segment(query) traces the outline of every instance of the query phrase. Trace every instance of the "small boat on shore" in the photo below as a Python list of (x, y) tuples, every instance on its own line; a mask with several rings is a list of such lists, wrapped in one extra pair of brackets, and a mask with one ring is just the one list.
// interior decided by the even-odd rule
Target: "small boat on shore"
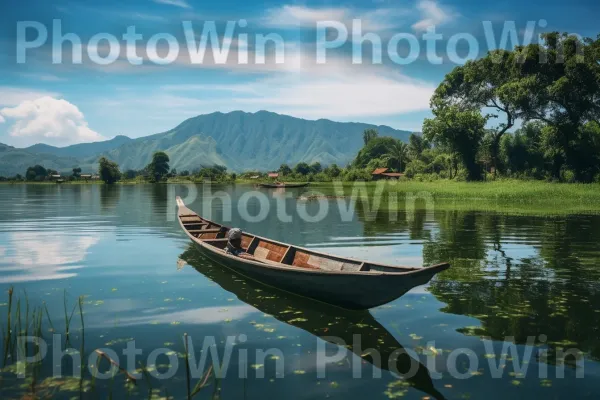
[(264, 188), (299, 188), (308, 186), (310, 184), (307, 182), (305, 183), (259, 183), (258, 186)]
[(179, 222), (184, 231), (200, 251), (210, 259), (249, 278), (282, 290), (348, 309), (367, 309), (387, 303), (401, 296), (414, 287), (427, 283), (436, 274), (450, 267), (449, 263), (445, 263), (427, 267), (406, 267), (381, 264), (330, 255), (246, 233), (242, 237), (242, 247), (252, 258), (243, 258), (226, 253), (224, 249), (227, 243), (226, 234), (229, 228), (203, 218), (185, 206), (181, 198), (177, 196), (178, 214)]

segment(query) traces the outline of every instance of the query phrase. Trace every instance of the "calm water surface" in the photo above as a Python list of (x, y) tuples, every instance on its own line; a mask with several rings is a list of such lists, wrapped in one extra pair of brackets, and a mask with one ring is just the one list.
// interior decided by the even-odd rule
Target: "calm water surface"
[[(21, 299), (26, 292), (32, 307), (46, 303), (56, 332), (64, 332), (64, 290), (70, 309), (83, 294), (86, 355), (98, 348), (112, 348), (126, 364), (122, 351), (131, 338), (142, 352), (138, 359), (147, 362), (151, 350), (168, 347), (174, 360), (163, 354), (149, 367), (163, 372), (179, 361), (183, 350), (182, 334), (189, 333), (198, 355), (206, 337), (213, 337), (222, 356), (228, 336), (237, 338), (230, 366), (215, 395), (215, 382), (195, 398), (249, 399), (404, 398), (474, 399), (537, 398), (597, 398), (600, 393), (600, 232), (600, 216), (528, 217), (464, 211), (439, 211), (429, 216), (423, 211), (400, 215), (395, 223), (383, 214), (369, 221), (358, 207), (351, 221), (343, 221), (333, 200), (328, 215), (318, 223), (303, 222), (296, 214), (298, 189), (288, 199), (281, 193), (263, 191), (272, 207), (264, 222), (246, 222), (235, 205), (250, 186), (212, 187), (228, 194), (234, 203), (230, 225), (267, 237), (336, 254), (389, 263), (419, 266), (450, 260), (454, 267), (394, 302), (368, 311), (349, 313), (274, 291), (238, 276), (206, 260), (192, 248), (173, 217), (175, 195), (187, 195), (186, 188), (174, 185), (102, 186), (0, 185), (0, 276), (2, 327), (7, 325), (7, 291), (12, 285)], [(228, 201), (212, 200), (198, 186), (198, 197), (189, 207), (199, 212), (209, 209), (216, 222), (227, 218)], [(185, 398), (185, 370), (182, 366), (170, 380), (153, 381), (153, 388), (163, 395)], [(0, 398), (20, 398), (28, 389), (4, 371)], [(76, 392), (65, 393), (64, 381), (40, 378), (40, 386), (55, 398), (72, 398)], [(102, 398), (112, 390), (117, 398), (123, 398), (123, 375), (95, 384)], [(420, 363), (401, 355), (393, 365), (401, 374), (414, 365), (411, 379), (399, 379), (388, 370), (395, 349), (411, 350)], [(325, 350), (327, 357), (341, 351), (345, 357), (326, 366), (326, 377), (316, 376)], [(573, 355), (563, 363), (556, 356), (560, 348), (577, 349), (584, 361), (577, 366)], [(505, 367), (498, 367), (506, 340), (514, 340), (518, 353), (509, 355)], [(274, 205), (286, 204), (294, 223), (281, 223)], [(73, 318), (71, 346), (80, 348), (79, 315)], [(282, 352), (259, 363), (256, 351), (274, 348)], [(515, 371), (514, 362), (527, 355), (524, 374)], [(130, 397), (148, 398), (145, 387), (139, 384)], [(250, 201), (249, 215), (258, 215), (259, 205)], [(62, 362), (66, 376), (72, 371), (68, 356)], [(306, 204), (307, 213), (315, 214), (317, 202)], [(239, 378), (238, 369), (247, 370), (247, 379)], [(347, 343), (340, 348), (330, 336)], [(42, 370), (49, 377), (52, 362)], [(44, 318), (45, 338), (51, 336)], [(360, 344), (353, 343), (354, 335), (360, 335)], [(277, 363), (285, 365), (278, 377)], [(483, 338), (492, 338), (486, 349)]]

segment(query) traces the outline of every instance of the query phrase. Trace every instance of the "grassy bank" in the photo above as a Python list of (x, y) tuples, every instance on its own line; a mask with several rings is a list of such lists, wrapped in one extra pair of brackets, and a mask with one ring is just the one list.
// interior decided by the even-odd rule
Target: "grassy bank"
[[(491, 182), (472, 183), (441, 180), (430, 182), (420, 182), (407, 180), (393, 183), (384, 181), (382, 191), (382, 207), (402, 210), (414, 203), (406, 200), (416, 195), (417, 200), (414, 204), (417, 209), (426, 207), (427, 201), (432, 202), (435, 209), (447, 209), (507, 212), (513, 214), (539, 214), (600, 213), (600, 184), (566, 184), (537, 181), (503, 180)], [(358, 192), (352, 183), (343, 183), (344, 195), (351, 196), (353, 191), (361, 197), (372, 200), (378, 191), (376, 182), (367, 182), (365, 191)], [(320, 192), (326, 195), (337, 195), (333, 184), (312, 184), (309, 190)], [(391, 195), (398, 197), (397, 206), (389, 201)]]

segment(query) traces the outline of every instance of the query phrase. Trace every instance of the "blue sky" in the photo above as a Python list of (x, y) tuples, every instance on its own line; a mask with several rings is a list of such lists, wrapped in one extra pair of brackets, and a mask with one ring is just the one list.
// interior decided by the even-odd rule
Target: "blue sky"
[[(1, 0), (0, 37), (0, 142), (20, 147), (40, 142), (60, 146), (81, 142), (107, 139), (119, 134), (137, 137), (168, 130), (189, 117), (210, 112), (240, 110), (252, 112), (264, 109), (309, 119), (328, 118), (333, 120), (369, 122), (409, 130), (420, 130), (423, 119), (429, 116), (428, 103), (432, 92), (447, 73), (467, 57), (482, 56), (488, 49), (490, 36), (497, 42), (503, 31), (514, 26), (519, 41), (523, 41), (529, 31), (534, 39), (542, 31), (556, 30), (594, 37), (600, 33), (598, 0), (563, 1), (553, 0), (515, 1), (435, 0), (327, 2), (319, 1), (293, 1), (289, 2), (228, 0), (215, 2), (189, 0), (73, 1), (26, 0), (19, 2)], [(440, 61), (433, 63), (427, 55), (427, 43), (423, 36), (432, 26), (441, 38), (434, 46)], [(214, 58), (209, 39), (212, 20), (219, 46), (230, 46), (222, 59)], [(81, 42), (81, 63), (74, 63), (72, 46), (68, 40), (60, 45), (60, 33)], [(204, 39), (209, 45), (203, 59), (190, 57), (190, 39), (196, 46)], [(357, 29), (352, 20), (360, 20), (363, 34), (381, 43), (381, 47), (352, 35)], [(317, 43), (327, 46), (325, 63), (317, 63)], [(142, 38), (129, 44), (123, 37), (130, 27)], [(317, 22), (332, 21), (323, 35), (318, 35)], [(114, 35), (115, 43), (94, 39), (99, 36)], [(33, 43), (43, 29), (47, 33), (45, 42)], [(345, 31), (348, 37), (337, 44), (331, 42)], [(258, 36), (279, 39), (260, 44)], [(135, 52), (141, 65), (135, 65), (129, 52)], [(467, 47), (466, 36), (476, 42)], [(93, 61), (96, 54), (106, 65)], [(229, 23), (232, 35), (225, 34)], [(152, 43), (154, 34), (162, 38)], [(484, 21), (492, 28), (486, 32)], [(176, 44), (166, 42), (169, 36)], [(402, 37), (391, 44), (399, 33)]]

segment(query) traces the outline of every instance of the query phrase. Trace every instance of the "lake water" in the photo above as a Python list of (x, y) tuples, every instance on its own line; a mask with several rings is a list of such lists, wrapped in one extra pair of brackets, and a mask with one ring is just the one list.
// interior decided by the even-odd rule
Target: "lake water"
[[(329, 201), (329, 212), (318, 222), (303, 221), (298, 212), (314, 216), (320, 204), (295, 200), (305, 189), (282, 192), (261, 191), (270, 208), (263, 222), (248, 222), (260, 213), (260, 200), (251, 198), (247, 208), (250, 219), (236, 206), (251, 186), (213, 186), (209, 189), (227, 194), (225, 201), (213, 199), (201, 185), (189, 208), (211, 214), (212, 219), (259, 235), (331, 253), (393, 264), (417, 266), (449, 261), (453, 267), (392, 303), (365, 312), (346, 312), (269, 289), (211, 263), (194, 250), (174, 219), (175, 195), (190, 196), (187, 187), (171, 185), (104, 186), (100, 185), (0, 185), (0, 253), (1, 325), (6, 332), (8, 289), (12, 286), (25, 315), (25, 292), (32, 309), (46, 304), (55, 333), (65, 333), (65, 297), (69, 315), (79, 296), (83, 296), (86, 365), (94, 349), (111, 348), (121, 365), (132, 371), (140, 364), (128, 361), (122, 351), (132, 339), (150, 373), (174, 373), (170, 379), (149, 378), (156, 396), (186, 398), (183, 333), (189, 334), (196, 360), (210, 352), (211, 339), (220, 357), (230, 350), (230, 364), (221, 380), (211, 378), (195, 398), (248, 399), (349, 399), (378, 398), (438, 399), (573, 398), (600, 396), (600, 216), (579, 215), (556, 217), (514, 216), (482, 212), (448, 211), (400, 213), (396, 222), (383, 212), (370, 219), (359, 207), (350, 214), (337, 211), (336, 200)], [(78, 395), (78, 385), (68, 378), (50, 378), (53, 366), (72, 376), (72, 356), (53, 358), (62, 346), (52, 345), (52, 329), (44, 310), (43, 336), (50, 346), (34, 385), (37, 393), (65, 399)], [(1, 398), (15, 398), (31, 391), (29, 379), (15, 379), (9, 358), (0, 389)], [(89, 396), (125, 398), (124, 375), (119, 373), (113, 380), (96, 380)], [(79, 351), (81, 340), (79, 311), (72, 317), (70, 345)], [(148, 398), (147, 381), (141, 377), (129, 397)], [(285, 223), (277, 215), (284, 204), (293, 221)], [(153, 360), (150, 352), (167, 348)], [(266, 357), (257, 357), (257, 352), (269, 350)]]

